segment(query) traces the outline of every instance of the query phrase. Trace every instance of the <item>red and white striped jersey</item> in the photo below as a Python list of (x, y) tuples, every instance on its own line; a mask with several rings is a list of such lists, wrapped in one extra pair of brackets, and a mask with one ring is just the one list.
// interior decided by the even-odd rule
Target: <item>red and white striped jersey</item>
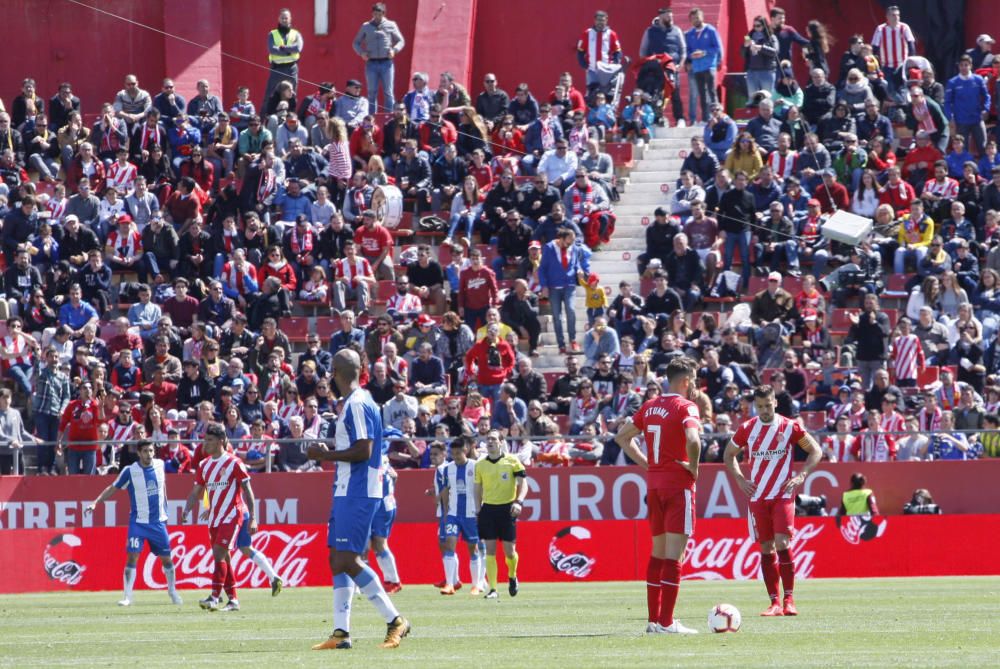
[(798, 156), (796, 151), (789, 150), (786, 154), (782, 155), (776, 150), (773, 150), (768, 157), (767, 164), (771, 167), (773, 175), (779, 180), (783, 180), (795, 173), (795, 166)]
[(938, 430), (940, 427), (942, 412), (941, 407), (935, 407), (934, 412), (932, 413), (927, 411), (926, 407), (920, 409), (918, 414), (919, 428), (922, 431), (931, 431)]
[(132, 191), (134, 187), (134, 183), (137, 176), (137, 167), (127, 161), (123, 167), (117, 160), (108, 169), (106, 173), (106, 182), (109, 187), (113, 187), (120, 192), (125, 192)]
[(916, 334), (903, 335), (893, 340), (892, 349), (893, 369), (897, 383), (900, 379), (917, 379), (919, 370), (924, 367), (925, 359), (923, 348), (919, 339)]
[(588, 69), (595, 70), (599, 62), (610, 63), (614, 54), (621, 52), (621, 47), (616, 33), (610, 29), (599, 32), (592, 27), (585, 30), (578, 42), (577, 49), (586, 54)]
[(871, 41), (871, 46), (879, 48), (879, 60), (883, 67), (893, 69), (901, 66), (909, 55), (909, 43), (915, 41), (912, 31), (906, 23), (901, 22), (894, 28), (885, 23), (877, 27)]
[(893, 433), (903, 432), (905, 424), (905, 417), (897, 411), (883, 415), (880, 421), (880, 429), (882, 432)]
[(378, 358), (376, 362), (380, 362), (385, 364), (388, 371), (393, 372), (400, 378), (408, 378), (409, 365), (405, 359), (397, 355), (394, 360), (390, 361), (384, 354)]
[(2, 360), (2, 367), (5, 371), (13, 365), (32, 365), (34, 357), (26, 335), (19, 333), (16, 337), (6, 336), (2, 338), (3, 350), (15, 354), (16, 357)]
[(763, 499), (790, 498), (791, 493), (784, 493), (782, 488), (792, 476), (793, 448), (807, 434), (800, 424), (783, 416), (775, 415), (771, 423), (765, 423), (757, 416), (743, 423), (737, 430), (732, 439), (734, 444), (746, 450), (747, 456), (751, 466), (750, 478), (756, 486), (756, 490), (750, 501)]
[(291, 417), (298, 416), (302, 416), (305, 411), (301, 402), (290, 402), (288, 403), (283, 403), (277, 411), (277, 415), (281, 421), (286, 423)]
[(836, 434), (825, 437), (822, 446), (822, 450), (825, 457), (832, 462), (849, 462), (854, 460), (853, 454), (856, 437), (849, 434), (844, 435)]
[(947, 199), (953, 199), (957, 198), (959, 191), (959, 186), (958, 181), (950, 177), (946, 177), (943, 182), (939, 182), (935, 179), (930, 179), (925, 182), (923, 193), (929, 193)]
[(50, 214), (49, 219), (50, 223), (61, 223), (66, 212), (66, 208), (68, 203), (68, 198), (57, 199), (53, 197), (49, 199), (46, 205), (46, 209)]
[(241, 519), (246, 509), (241, 490), (241, 481), (249, 479), (249, 475), (243, 463), (231, 453), (224, 453), (216, 458), (204, 458), (197, 467), (196, 484), (206, 487), (209, 500), (209, 527), (215, 527)]
[(400, 295), (397, 293), (388, 298), (386, 306), (387, 311), (393, 310), (402, 314), (409, 314), (422, 312), (422, 302), (419, 296), (411, 293), (404, 295)]
[(141, 235), (132, 226), (127, 233), (123, 234), (117, 229), (113, 230), (108, 234), (107, 241), (107, 246), (112, 248), (116, 256), (124, 258), (135, 258), (143, 253)]
[(360, 276), (372, 276), (373, 272), (370, 264), (368, 260), (362, 256), (355, 256), (353, 264), (346, 258), (339, 259), (335, 263), (335, 279), (345, 279), (349, 284), (353, 283), (354, 278)]
[(887, 462), (895, 459), (896, 453), (896, 446), (895, 441), (890, 435), (872, 432), (866, 429), (858, 436), (855, 446), (855, 453), (859, 461), (866, 462)]

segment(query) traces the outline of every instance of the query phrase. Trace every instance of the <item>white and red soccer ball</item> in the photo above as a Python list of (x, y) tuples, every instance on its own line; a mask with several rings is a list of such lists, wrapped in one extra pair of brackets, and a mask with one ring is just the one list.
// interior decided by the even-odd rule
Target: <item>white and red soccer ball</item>
[(708, 626), (711, 632), (715, 633), (738, 632), (741, 625), (741, 615), (739, 611), (735, 606), (725, 603), (720, 603), (713, 607), (708, 614)]

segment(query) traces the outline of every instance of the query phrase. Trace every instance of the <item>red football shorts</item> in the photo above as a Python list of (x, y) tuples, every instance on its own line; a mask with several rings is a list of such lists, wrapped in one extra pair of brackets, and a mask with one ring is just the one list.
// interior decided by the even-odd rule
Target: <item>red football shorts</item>
[(774, 499), (751, 501), (749, 511), (750, 535), (752, 539), (762, 542), (773, 541), (776, 534), (782, 534), (790, 537), (794, 536), (794, 501), (790, 498), (785, 499), (778, 498)]
[(215, 527), (209, 527), (210, 545), (224, 545), (228, 550), (232, 550), (243, 520), (242, 514), (238, 514), (235, 520), (227, 523), (223, 523)]
[(695, 491), (687, 488), (650, 488), (647, 492), (648, 517), (652, 536), (656, 536), (664, 533), (683, 534), (689, 536), (693, 535), (695, 523)]

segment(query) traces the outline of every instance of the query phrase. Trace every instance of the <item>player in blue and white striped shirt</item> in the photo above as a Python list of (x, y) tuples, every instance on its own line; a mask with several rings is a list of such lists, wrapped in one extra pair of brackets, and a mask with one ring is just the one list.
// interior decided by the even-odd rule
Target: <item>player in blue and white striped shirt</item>
[(352, 349), (342, 349), (333, 358), (333, 375), (335, 383), (345, 399), (336, 426), (334, 451), (321, 442), (309, 448), (308, 454), (311, 459), (336, 462), (336, 467), (332, 507), (328, 528), (329, 559), (334, 583), (334, 631), (326, 641), (313, 646), (314, 650), (352, 648), (349, 632), (351, 604), (355, 583), (383, 616), (387, 624), (387, 632), (382, 647), (394, 649), (409, 632), (410, 624), (397, 610), (383, 588), (377, 575), (360, 557), (366, 549), (376, 509), (383, 497), (382, 460), (387, 452), (380, 408), (367, 391), (359, 387), (361, 359)]
[(446, 519), (445, 524), (446, 544), (443, 559), (447, 584), (439, 591), (444, 595), (454, 595), (456, 590), (455, 586), (459, 581), (459, 564), (455, 551), (459, 535), (463, 537), (468, 546), (472, 587), (470, 595), (481, 594), (485, 571), (485, 566), (478, 548), (479, 539), (476, 510), (473, 492), (474, 487), (475, 461), (469, 459), (468, 454), (472, 445), (472, 438), (460, 438), (452, 441), (450, 447), (452, 461), (441, 467), (442, 483), (441, 498), (446, 501)]
[(85, 510), (85, 514), (91, 514), (96, 507), (122, 489), (127, 489), (130, 497), (130, 512), (127, 545), (127, 560), (123, 575), (124, 587), (124, 598), (118, 602), (119, 606), (127, 606), (131, 604), (137, 564), (144, 543), (148, 543), (152, 552), (160, 558), (167, 581), (169, 597), (174, 604), (181, 605), (182, 601), (176, 590), (174, 566), (171, 559), (170, 539), (166, 529), (167, 507), (164, 462), (153, 457), (155, 447), (151, 441), (139, 441), (138, 446), (139, 461), (123, 469), (114, 483), (108, 486)]

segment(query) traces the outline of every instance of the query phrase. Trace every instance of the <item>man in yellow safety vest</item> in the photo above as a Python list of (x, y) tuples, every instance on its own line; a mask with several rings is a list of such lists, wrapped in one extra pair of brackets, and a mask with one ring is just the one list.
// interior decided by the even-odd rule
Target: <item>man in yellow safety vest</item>
[(283, 80), (288, 80), (297, 90), (298, 78), (298, 64), (304, 45), (303, 37), (300, 32), (291, 27), (291, 12), (287, 9), (283, 9), (279, 14), (277, 27), (268, 33), (268, 58), (270, 66), (270, 73), (265, 92), (263, 109), (277, 85)]

